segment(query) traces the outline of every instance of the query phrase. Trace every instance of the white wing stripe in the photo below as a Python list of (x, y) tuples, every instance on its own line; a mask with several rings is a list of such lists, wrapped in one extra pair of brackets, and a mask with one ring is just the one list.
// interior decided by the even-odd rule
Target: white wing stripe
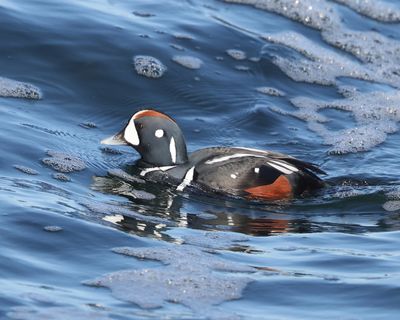
[(237, 149), (245, 150), (248, 151), (252, 151), (263, 154), (268, 155), (272, 154), (271, 153), (271, 152), (263, 150), (253, 148), (241, 147), (237, 147)]
[(280, 161), (272, 160), (270, 161), (278, 165), (286, 168), (294, 172), (298, 172), (300, 170), (295, 167), (286, 163)]
[(273, 163), (269, 162), (268, 163), (269, 165), (281, 172), (285, 174), (290, 174), (294, 172), (292, 171), (291, 171), (285, 168)]
[(265, 156), (253, 154), (237, 153), (239, 154), (235, 154), (221, 157), (218, 158), (218, 157), (206, 161), (205, 164), (212, 164), (220, 162), (223, 162), (231, 159), (245, 157), (250, 157), (265, 158)]

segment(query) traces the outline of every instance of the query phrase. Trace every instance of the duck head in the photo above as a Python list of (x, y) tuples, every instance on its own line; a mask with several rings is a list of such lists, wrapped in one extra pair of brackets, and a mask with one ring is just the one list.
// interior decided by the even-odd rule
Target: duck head
[(181, 130), (174, 120), (165, 114), (154, 110), (143, 110), (134, 114), (122, 131), (108, 138), (101, 141), (102, 144), (115, 145), (131, 145), (141, 156), (143, 161), (154, 166), (171, 166), (185, 163), (188, 159), (186, 145), (183, 134)]

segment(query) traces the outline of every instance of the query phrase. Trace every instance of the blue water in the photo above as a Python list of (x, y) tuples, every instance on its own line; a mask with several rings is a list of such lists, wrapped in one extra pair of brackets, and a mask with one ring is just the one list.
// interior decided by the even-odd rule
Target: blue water
[[(5, 0), (0, 5), (0, 77), (30, 84), (41, 90), (41, 100), (5, 96), (4, 89), (15, 89), (15, 83), (0, 81), (0, 142), (2, 149), (0, 160), (0, 319), (336, 319), (398, 319), (400, 312), (400, 214), (399, 154), (400, 136), (397, 131), (400, 111), (398, 56), (400, 45), (400, 20), (384, 22), (367, 12), (358, 12), (342, 1), (303, 1), (313, 8), (299, 8), (287, 1), (269, 1), (277, 6), (255, 8), (250, 1), (243, 5), (220, 1), (145, 1), (93, 0), (87, 1)], [(167, 187), (150, 183), (129, 183), (109, 173), (110, 168), (133, 173), (132, 164), (139, 157), (135, 150), (123, 147), (103, 150), (99, 141), (118, 131), (131, 115), (142, 108), (155, 108), (172, 116), (181, 125), (190, 151), (214, 145), (243, 146), (283, 152), (320, 165), (327, 173), (328, 187), (312, 197), (279, 203), (254, 203), (188, 191), (181, 193)], [(158, 58), (168, 69), (161, 78), (151, 79), (136, 73), (132, 60), (137, 54)], [(58, 176), (56, 170), (42, 161), (56, 150), (68, 157), (77, 157), (85, 163), (85, 169)], [(171, 60), (177, 55), (195, 57), (203, 61), (199, 69), (189, 69)], [(322, 18), (322, 26), (314, 22), (326, 12), (323, 6), (329, 6), (335, 29)], [(228, 49), (241, 50), (247, 57), (238, 61), (227, 54)], [(283, 96), (260, 93), (259, 87), (270, 87), (282, 92)], [(379, 1), (380, 5), (391, 5), (398, 15), (400, 6), (396, 1)], [(363, 33), (345, 38), (343, 30)], [(285, 14), (285, 2), (294, 11), (297, 15)], [(311, 20), (303, 18), (308, 13), (318, 12)], [(314, 48), (299, 36), (312, 41)]]

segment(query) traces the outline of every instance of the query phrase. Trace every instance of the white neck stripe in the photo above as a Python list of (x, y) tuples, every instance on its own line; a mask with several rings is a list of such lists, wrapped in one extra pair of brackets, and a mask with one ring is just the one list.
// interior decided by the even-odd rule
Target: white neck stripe
[(187, 171), (183, 180), (179, 186), (177, 188), (178, 191), (183, 191), (185, 187), (189, 185), (193, 180), (194, 176), (194, 172), (195, 168), (194, 166)]

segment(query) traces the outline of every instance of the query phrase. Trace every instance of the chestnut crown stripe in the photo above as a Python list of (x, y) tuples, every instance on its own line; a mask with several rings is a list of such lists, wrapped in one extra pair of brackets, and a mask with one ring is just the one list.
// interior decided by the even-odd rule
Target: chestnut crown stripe
[(149, 116), (152, 117), (159, 117), (175, 122), (173, 119), (166, 115), (162, 113), (158, 112), (154, 110), (143, 110), (138, 112), (131, 118), (134, 120), (140, 119), (140, 118)]

